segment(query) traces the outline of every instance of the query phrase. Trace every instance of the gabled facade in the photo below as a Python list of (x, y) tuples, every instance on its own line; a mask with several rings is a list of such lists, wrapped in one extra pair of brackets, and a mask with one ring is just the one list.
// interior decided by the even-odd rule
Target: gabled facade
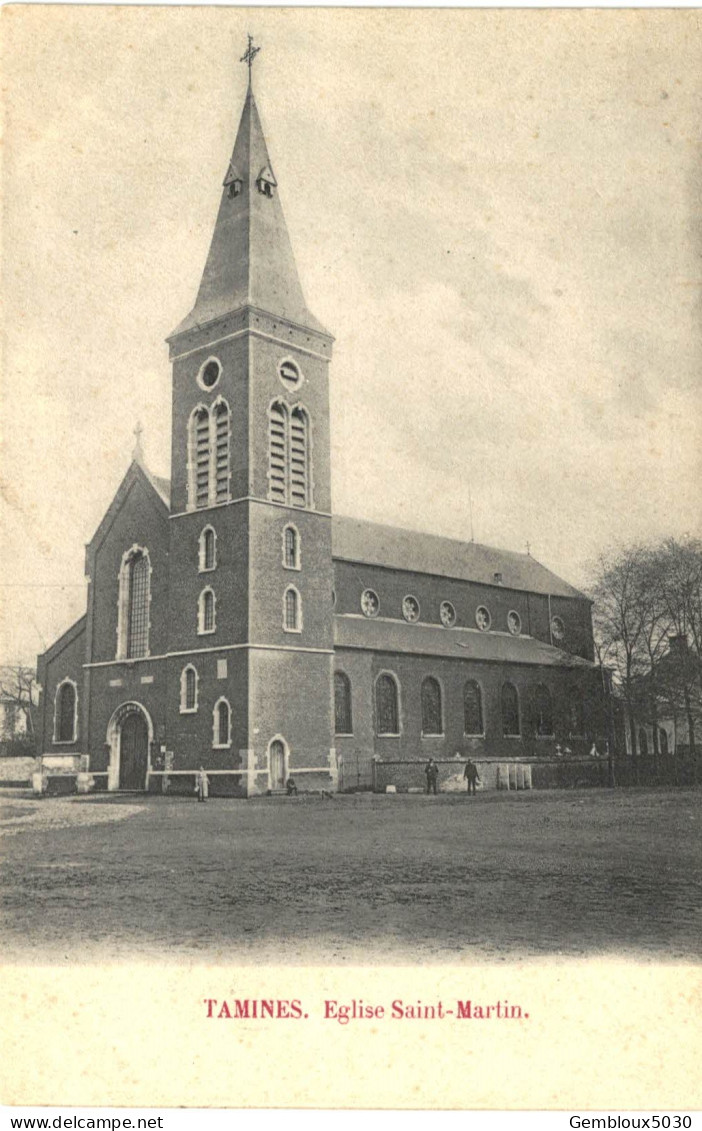
[[(600, 673), (594, 668), (590, 606), (586, 598), (527, 556), (331, 516), (329, 373), (333, 339), (307, 308), (284, 219), (277, 182), (250, 83), (234, 148), (226, 171), (212, 240), (194, 307), (168, 339), (173, 372), (171, 481), (150, 476), (139, 450), (85, 556), (90, 584), (86, 617), (41, 657), (41, 753), (78, 755), (92, 785), (110, 789), (191, 789), (193, 772), (204, 765), (215, 791), (244, 794), (283, 789), (290, 775), (301, 789), (367, 783), (373, 757), (452, 756), (457, 749), (483, 755), (536, 757), (561, 736), (584, 748), (595, 739), (600, 717)], [(69, 736), (70, 704), (76, 721)]]

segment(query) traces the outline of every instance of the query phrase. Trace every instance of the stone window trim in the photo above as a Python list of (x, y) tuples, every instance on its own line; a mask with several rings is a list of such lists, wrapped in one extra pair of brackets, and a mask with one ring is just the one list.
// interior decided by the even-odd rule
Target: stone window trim
[[(196, 378), (198, 386), (206, 393), (211, 393), (217, 386), (222, 376), (223, 368), (221, 361), (218, 357), (211, 355), (202, 363), (198, 371)], [(219, 371), (215, 380), (209, 385), (205, 383), (204, 376), (205, 369), (212, 363), (216, 364)]]
[[(486, 736), (484, 702), (484, 690), (482, 684), (478, 679), (470, 678), (464, 682), (463, 689), (463, 731), (464, 737), (475, 738), (483, 738)], [(480, 716), (481, 731), (466, 731), (466, 713), (465, 704), (466, 690), (469, 685), (477, 689), (477, 703)]]
[(440, 603), (439, 610), (439, 618), (441, 622), (445, 627), (450, 628), (455, 626), (457, 622), (457, 615), (454, 605), (449, 600), (445, 600)]
[(510, 609), (507, 615), (507, 628), (511, 635), (516, 636), (520, 635), (522, 631), (522, 622), (520, 614), (515, 609)]
[(409, 623), (415, 623), (420, 620), (421, 612), (421, 605), (417, 598), (412, 594), (408, 594), (403, 597), (402, 604), (402, 614), (404, 619)]
[[(282, 612), (283, 615), (282, 626), (285, 633), (301, 634), (303, 629), (302, 601), (300, 593), (295, 585), (290, 584), (286, 588), (283, 595)], [(296, 622), (295, 627), (288, 626), (288, 621), (287, 612), (288, 602), (287, 598), (289, 593), (295, 593)]]
[[(75, 744), (78, 740), (78, 687), (76, 681), (66, 675), (56, 686), (54, 698), (53, 727), (52, 743), (55, 745), (70, 745)], [(60, 714), (59, 709), (59, 703), (62, 689), (67, 686), (72, 686), (74, 693), (74, 713), (72, 737), (69, 739), (59, 739)]]
[[(279, 361), (277, 367), (277, 374), (283, 385), (290, 393), (297, 391), (304, 383), (305, 377), (297, 360), (291, 356), (286, 356)], [(284, 374), (289, 373), (294, 369), (298, 377), (294, 382), (289, 380)]]
[[(180, 679), (180, 714), (192, 714), (197, 713), (199, 704), (198, 700), (199, 694), (199, 674), (194, 664), (189, 663), (182, 669)], [(193, 707), (187, 707), (187, 677), (189, 672), (194, 673), (195, 699)]]
[[(301, 571), (301, 540), (298, 528), (294, 523), (290, 522), (283, 527), (282, 534), (282, 554), (283, 568), (288, 570)], [(288, 563), (287, 542), (288, 531), (292, 533), (294, 541), (294, 545), (293, 564)]]
[[(430, 674), (423, 677), (420, 687), (420, 704), (422, 717), (421, 726), (421, 739), (427, 739), (444, 738), (446, 733), (445, 729), (444, 690), (443, 682), (436, 676)], [(439, 697), (440, 730), (433, 732), (424, 730), (424, 688), (429, 682), (434, 683), (438, 687)]]
[(477, 626), (480, 631), (488, 631), (491, 626), (491, 614), (485, 605), (479, 605), (476, 610), (475, 615), (475, 621)]
[[(216, 595), (212, 586), (206, 586), (200, 593), (198, 599), (198, 620), (197, 635), (209, 635), (216, 632)], [(212, 619), (213, 623), (211, 628), (205, 628), (206, 597), (207, 593), (212, 596)]]
[[(215, 703), (213, 709), (213, 732), (212, 749), (227, 749), (231, 748), (232, 742), (231, 736), (232, 724), (232, 713), (230, 704), (228, 700), (225, 696), (220, 696)], [(227, 709), (227, 733), (223, 742), (220, 732), (220, 706), (225, 705)]]
[[(198, 572), (201, 573), (213, 572), (217, 567), (217, 534), (213, 525), (208, 524), (202, 530), (199, 537), (198, 550)], [(207, 558), (207, 533), (211, 533), (213, 540), (213, 564), (209, 566), (206, 564)]]
[[(231, 501), (231, 411), (227, 400), (220, 394), (209, 407), (203, 402), (196, 404), (189, 415), (187, 427), (187, 492), (186, 513)], [(217, 416), (222, 406), (226, 410), (227, 428), (226, 436), (227, 442), (226, 497), (217, 498)], [(197, 460), (198, 428), (198, 419), (207, 416), (207, 492), (204, 502), (198, 502), (198, 464)]]
[[(122, 557), (118, 578), (118, 611), (116, 633), (117, 637), (116, 660), (131, 662), (137, 659), (142, 659), (150, 656), (151, 607), (152, 596), (151, 585), (151, 578), (153, 570), (148, 549), (135, 543), (125, 552)], [(129, 608), (130, 590), (130, 565), (133, 558), (140, 553), (146, 559), (149, 569), (149, 588), (148, 597), (149, 615), (147, 627), (147, 640), (145, 652), (143, 657), (128, 657)]]
[[(400, 680), (395, 672), (389, 669), (383, 669), (377, 673), (374, 682), (374, 691), (373, 702), (375, 718), (374, 719), (374, 729), (377, 737), (387, 737), (394, 738), (401, 737), (403, 732), (402, 713), (402, 697)], [(397, 730), (394, 732), (381, 732), (377, 706), (377, 693), (378, 685), (382, 677), (388, 677), (395, 683), (395, 688), (397, 711)]]
[[(369, 588), (367, 588), (362, 591), (360, 602), (361, 606), (361, 610), (364, 616), (371, 618), (377, 617), (380, 610), (380, 603), (379, 598), (376, 592)], [(368, 611), (372, 607), (372, 602), (376, 602), (374, 611)]]

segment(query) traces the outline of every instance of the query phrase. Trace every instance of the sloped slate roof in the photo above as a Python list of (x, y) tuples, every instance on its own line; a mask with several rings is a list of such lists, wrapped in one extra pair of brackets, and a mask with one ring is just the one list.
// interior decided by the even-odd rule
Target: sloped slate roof
[(420, 654), (451, 658), (573, 668), (596, 668), (592, 662), (525, 635), (516, 637), (506, 633), (482, 632), (477, 629), (449, 628), (348, 614), (334, 616), (334, 646), (386, 652)]
[(482, 545), (338, 515), (332, 518), (333, 557), (338, 559), (495, 585), (494, 573), (502, 573), (502, 587), (556, 596), (587, 599), (582, 593), (546, 568), (529, 555)]

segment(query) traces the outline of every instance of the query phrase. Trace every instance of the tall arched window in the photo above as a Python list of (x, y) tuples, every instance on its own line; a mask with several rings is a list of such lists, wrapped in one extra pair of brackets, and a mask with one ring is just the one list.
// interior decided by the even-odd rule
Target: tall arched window
[(338, 671), (334, 673), (335, 713), (335, 734), (344, 735), (352, 733), (352, 719), (351, 686), (348, 676), (344, 672)]
[(537, 736), (554, 736), (553, 707), (551, 693), (546, 685), (538, 684), (534, 691), (534, 728)]
[(570, 734), (574, 736), (581, 736), (585, 733), (584, 714), (584, 708), (582, 692), (577, 688), (571, 688), (569, 695), (569, 702), (568, 706), (569, 714), (569, 726)]
[(279, 401), (272, 404), (269, 411), (269, 498), (273, 501), (285, 503), (287, 499), (286, 479), (287, 475), (287, 438), (289, 413), (286, 405)]
[(484, 734), (482, 704), (482, 697), (480, 685), (474, 680), (468, 680), (464, 686), (464, 734), (469, 735), (480, 735)]
[(284, 593), (283, 624), (284, 630), (290, 632), (297, 632), (301, 631), (302, 625), (300, 596), (297, 590), (294, 586), (289, 586)]
[(148, 559), (143, 553), (137, 553), (130, 561), (127, 658), (143, 657), (147, 654), (149, 618), (149, 583), (150, 567)]
[(648, 739), (647, 734), (644, 728), (640, 728), (638, 736), (639, 748), (639, 754), (644, 757), (648, 755)]
[(378, 735), (399, 735), (399, 728), (398, 686), (394, 677), (388, 673), (379, 674), (376, 684), (376, 730)]
[(214, 500), (218, 503), (227, 501), (230, 496), (230, 415), (229, 408), (224, 399), (220, 399), (212, 406), (213, 428), (215, 447), (213, 474), (214, 472)]
[(289, 525), (284, 528), (283, 535), (283, 563), (285, 568), (299, 570), (300, 568), (300, 541), (299, 534), (295, 526)]
[(439, 682), (434, 677), (427, 677), (422, 681), (421, 693), (422, 734), (427, 735), (438, 735), (443, 733), (441, 690)]
[(659, 728), (659, 745), (661, 756), (667, 757), (669, 753), (669, 743), (667, 731), (663, 728)]
[(222, 697), (215, 704), (213, 715), (213, 747), (219, 748), (231, 747), (231, 713), (230, 706), (227, 700)]
[(292, 411), (290, 418), (290, 448), (289, 501), (294, 506), (302, 508), (309, 506), (309, 471), (308, 467), (309, 455), (308, 416), (304, 409), (297, 407)]
[(501, 714), (503, 735), (516, 737), (520, 735), (519, 699), (516, 687), (511, 683), (505, 682), (501, 690)]
[(206, 507), (209, 503), (210, 461), (210, 418), (208, 410), (204, 405), (195, 407), (190, 417), (188, 442), (189, 450), (189, 464), (188, 503), (191, 508)]
[(54, 742), (69, 743), (75, 742), (77, 735), (77, 692), (75, 683), (67, 678), (57, 687), (54, 708)]
[(270, 500), (302, 508), (312, 506), (310, 456), (310, 417), (302, 405), (291, 409), (283, 400), (275, 400), (269, 408), (269, 460), (268, 475)]
[(117, 632), (117, 659), (127, 659), (148, 656), (150, 605), (150, 584), (151, 568), (148, 551), (141, 547), (135, 545), (123, 555), (119, 578), (118, 619)]
[(196, 669), (193, 665), (189, 664), (183, 670), (181, 674), (181, 682), (180, 709), (181, 713), (191, 713), (197, 711), (198, 674)]
[(207, 526), (201, 531), (199, 542), (199, 568), (200, 572), (211, 571), (216, 567), (216, 534), (213, 526)]
[(198, 634), (204, 634), (214, 632), (216, 627), (216, 601), (214, 592), (209, 586), (200, 593), (198, 605)]

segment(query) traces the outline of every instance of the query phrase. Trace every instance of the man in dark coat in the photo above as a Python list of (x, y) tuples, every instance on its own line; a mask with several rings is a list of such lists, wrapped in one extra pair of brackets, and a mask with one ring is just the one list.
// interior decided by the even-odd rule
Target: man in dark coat
[(466, 764), (464, 772), (464, 777), (467, 782), (467, 788), (468, 794), (476, 795), (476, 782), (480, 780), (477, 769), (474, 763), (469, 759)]
[(435, 796), (437, 793), (437, 782), (439, 771), (438, 765), (433, 758), (430, 758), (425, 768), (425, 773), (427, 782), (426, 789), (427, 794), (433, 793)]

